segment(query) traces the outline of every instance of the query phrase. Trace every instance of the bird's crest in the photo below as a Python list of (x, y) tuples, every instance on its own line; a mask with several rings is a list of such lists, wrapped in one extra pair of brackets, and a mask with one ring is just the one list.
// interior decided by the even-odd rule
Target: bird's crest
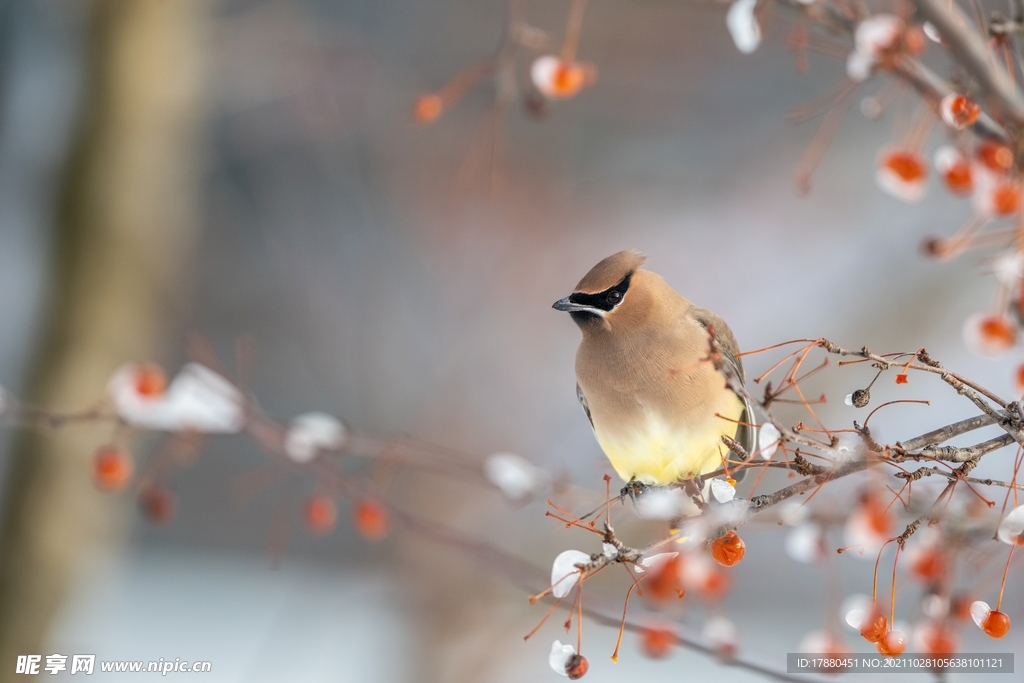
[(639, 251), (631, 249), (619, 252), (607, 257), (599, 262), (584, 276), (576, 287), (574, 292), (593, 293), (601, 292), (620, 283), (643, 263), (647, 257)]

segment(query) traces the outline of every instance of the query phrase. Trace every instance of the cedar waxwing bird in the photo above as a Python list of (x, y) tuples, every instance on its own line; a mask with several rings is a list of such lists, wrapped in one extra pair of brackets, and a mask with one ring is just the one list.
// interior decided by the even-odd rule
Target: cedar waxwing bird
[(711, 361), (711, 333), (718, 342), (724, 363), (729, 363), (742, 382), (744, 377), (738, 346), (732, 331), (718, 315), (696, 306), (673, 290), (660, 275), (640, 268), (646, 257), (634, 250), (618, 252), (600, 261), (584, 276), (571, 295), (556, 302), (552, 308), (568, 312), (583, 333), (576, 357), (577, 397), (591, 423), (598, 442), (619, 476), (625, 481), (653, 485), (669, 485), (718, 469), (730, 452), (720, 439), (724, 435), (734, 438), (752, 455), (754, 448), (753, 408), (728, 386), (726, 378)]

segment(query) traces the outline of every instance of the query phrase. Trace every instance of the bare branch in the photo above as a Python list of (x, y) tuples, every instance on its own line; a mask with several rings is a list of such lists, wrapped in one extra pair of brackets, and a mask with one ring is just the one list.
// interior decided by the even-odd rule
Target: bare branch
[(954, 3), (947, 6), (946, 0), (912, 0), (920, 14), (934, 25), (957, 62), (966, 69), (988, 96), (1000, 117), (1017, 129), (1024, 127), (1024, 103), (1004, 69), (992, 58), (983, 38), (973, 28), (973, 24)]
[(896, 539), (902, 547), (906, 542), (920, 527), (923, 522), (936, 519), (937, 513), (943, 500), (950, 495), (958, 482), (966, 477), (977, 465), (980, 460), (980, 457), (965, 462), (952, 473), (952, 478), (927, 512), (908, 524), (903, 533)]
[(925, 458), (953, 462), (965, 462), (978, 458), (983, 455), (1015, 443), (1014, 437), (1010, 434), (1004, 434), (997, 437), (970, 447), (943, 447), (927, 448), (915, 453), (910, 453), (903, 456), (909, 459), (920, 459)]
[[(931, 476), (935, 475), (944, 477), (951, 480), (961, 479), (956, 472), (947, 470), (937, 467), (923, 467), (915, 471), (904, 476), (899, 473), (895, 476), (910, 480), (917, 480), (926, 476)], [(1018, 490), (1024, 490), (1024, 485), (1010, 483), (1005, 481), (989, 479), (982, 479), (971, 477), (964, 477), (963, 481), (970, 483), (986, 486), (993, 486)]]
[(909, 452), (928, 446), (937, 445), (954, 437), (995, 423), (991, 416), (985, 414), (966, 419), (937, 429), (903, 442), (897, 442), (898, 446)]
[(832, 470), (813, 477), (809, 477), (768, 495), (756, 496), (750, 500), (750, 511), (759, 512), (775, 505), (794, 496), (818, 487), (828, 481), (838, 479), (869, 468), (882, 462), (882, 460), (864, 459), (847, 462)]

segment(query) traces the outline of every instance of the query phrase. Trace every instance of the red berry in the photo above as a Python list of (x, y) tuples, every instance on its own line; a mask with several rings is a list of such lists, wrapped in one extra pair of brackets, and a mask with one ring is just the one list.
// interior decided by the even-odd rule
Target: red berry
[(940, 106), (942, 118), (953, 127), (960, 129), (973, 124), (981, 114), (980, 106), (963, 95), (949, 95), (941, 101)]
[(713, 600), (722, 598), (728, 592), (730, 585), (729, 576), (722, 570), (712, 565), (704, 578), (699, 590), (706, 599)]
[(1001, 639), (1010, 631), (1010, 620), (1007, 614), (997, 610), (992, 610), (982, 623), (981, 628), (986, 634), (995, 639)]
[(560, 96), (565, 97), (569, 97), (578, 92), (584, 83), (584, 74), (582, 69), (578, 65), (561, 62), (555, 70), (552, 79), (552, 89)]
[(587, 673), (589, 666), (587, 659), (583, 656), (579, 654), (575, 654), (571, 656), (566, 664), (566, 674), (570, 680), (577, 680), (581, 678)]
[(879, 612), (875, 612), (865, 620), (860, 629), (861, 634), (868, 642), (877, 643), (883, 639), (887, 632), (888, 625), (886, 617)]
[(441, 114), (444, 107), (444, 103), (441, 97), (435, 94), (429, 94), (420, 97), (415, 103), (413, 111), (413, 117), (416, 122), (424, 124), (434, 122)]
[(875, 493), (869, 492), (862, 498), (863, 510), (867, 524), (871, 531), (880, 536), (885, 537), (890, 534), (892, 527), (892, 521), (889, 512), (887, 503), (882, 496)]
[(911, 572), (920, 579), (927, 582), (936, 582), (944, 576), (946, 567), (944, 558), (941, 552), (938, 548), (927, 548), (917, 557), (911, 565)]
[(745, 544), (733, 530), (712, 542), (711, 547), (711, 553), (715, 560), (720, 564), (727, 567), (732, 567), (741, 561), (745, 553)]
[(316, 495), (308, 498), (305, 509), (305, 520), (308, 527), (313, 531), (317, 533), (327, 533), (334, 527), (337, 517), (337, 510), (334, 502), (331, 498), (321, 495)]
[(580, 63), (564, 61), (552, 55), (545, 55), (537, 58), (531, 66), (531, 80), (539, 92), (548, 98), (562, 99), (571, 97), (577, 94), (581, 89), (594, 81), (596, 73), (591, 65)]
[(926, 38), (924, 32), (921, 28), (912, 25), (908, 27), (904, 35), (904, 44), (906, 49), (909, 54), (916, 56), (920, 55), (924, 50), (926, 46)]
[(973, 190), (973, 177), (969, 162), (964, 160), (951, 164), (943, 173), (943, 179), (948, 189), (955, 194), (970, 194)]
[(1018, 395), (1024, 393), (1024, 363), (1018, 366), (1014, 375), (1015, 380), (1014, 385), (1015, 390)]
[(664, 601), (674, 598), (682, 598), (685, 593), (682, 584), (682, 558), (677, 555), (667, 559), (656, 568), (648, 572), (647, 578), (642, 584), (645, 594), (657, 601)]
[(1021, 189), (1019, 182), (1013, 181), (1005, 181), (999, 183), (992, 191), (992, 210), (995, 215), (1004, 217), (1015, 214), (1020, 209), (1022, 196)]
[(881, 640), (876, 643), (876, 648), (879, 653), (886, 656), (898, 656), (904, 652), (906, 647), (906, 637), (902, 632), (896, 631), (888, 631)]
[(1016, 343), (1017, 329), (1006, 317), (993, 315), (982, 319), (980, 323), (980, 332), (983, 338), (992, 345), (1007, 348), (1012, 346)]
[(143, 513), (154, 523), (161, 524), (169, 522), (174, 517), (176, 505), (174, 495), (161, 485), (154, 483), (149, 483), (139, 491), (138, 504)]
[(955, 653), (958, 647), (958, 639), (956, 633), (951, 629), (940, 624), (936, 624), (933, 628), (927, 630), (922, 639), (926, 652), (932, 655), (939, 656), (946, 656)]
[(885, 155), (882, 160), (882, 166), (893, 173), (900, 179), (907, 183), (915, 183), (924, 180), (927, 176), (927, 166), (922, 156), (911, 150), (895, 150)]
[(103, 490), (113, 492), (122, 490), (131, 478), (134, 467), (132, 458), (125, 450), (115, 446), (103, 446), (96, 451), (93, 461), (93, 475), (96, 486)]
[(998, 172), (1004, 172), (1009, 170), (1013, 164), (1013, 154), (1009, 147), (1001, 144), (989, 142), (983, 142), (976, 148), (976, 156), (983, 164), (991, 170)]
[(135, 389), (139, 395), (148, 398), (157, 398), (165, 393), (167, 385), (167, 379), (163, 370), (160, 366), (152, 364), (144, 364), (136, 367), (133, 378)]
[(671, 630), (662, 628), (644, 628), (641, 633), (641, 643), (644, 653), (648, 656), (654, 658), (660, 658), (666, 656), (677, 642), (676, 635)]
[(357, 531), (366, 538), (374, 541), (382, 539), (388, 533), (389, 521), (387, 511), (380, 503), (368, 498), (364, 498), (356, 503), (353, 509), (353, 522)]

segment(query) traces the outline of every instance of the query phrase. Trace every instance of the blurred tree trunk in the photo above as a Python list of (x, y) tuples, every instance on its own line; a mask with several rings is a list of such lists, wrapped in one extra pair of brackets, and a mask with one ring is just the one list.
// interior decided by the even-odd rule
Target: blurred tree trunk
[[(67, 164), (57, 220), (50, 298), (26, 392), (30, 401), (52, 409), (85, 408), (101, 397), (110, 374), (123, 362), (154, 357), (164, 345), (181, 296), (181, 273), (195, 240), (204, 51), (209, 0), (94, 0), (90, 10), (86, 81), (81, 119)], [(93, 489), (90, 472), (91, 453), (98, 444), (111, 438), (111, 428), (71, 427), (51, 434), (20, 433), (7, 483), (0, 533), (0, 681), (15, 679), (15, 657), (20, 654), (42, 654), (46, 635), (76, 568), (98, 546), (117, 538), (117, 509), (125, 510), (124, 498), (105, 497)]]

